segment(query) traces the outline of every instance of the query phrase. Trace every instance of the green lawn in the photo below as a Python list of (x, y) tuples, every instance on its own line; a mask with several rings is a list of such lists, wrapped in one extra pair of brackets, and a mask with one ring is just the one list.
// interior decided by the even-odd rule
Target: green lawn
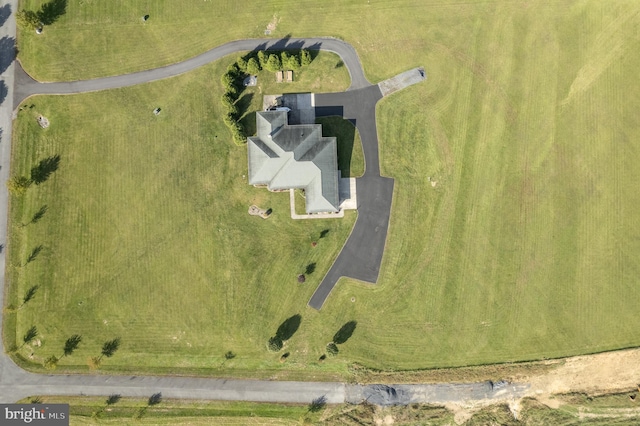
[[(41, 185), (33, 185), (22, 199), (12, 199), (9, 275), (13, 290), (10, 302), (16, 307), (28, 287), (40, 285), (35, 298), (16, 313), (8, 314), (8, 325), (16, 324), (16, 334), (6, 332), (8, 346), (36, 324), (40, 346), (26, 344), (18, 353), (37, 362), (51, 355), (61, 355), (64, 340), (73, 334), (83, 335), (82, 349), (60, 361), (60, 368), (84, 368), (88, 357), (99, 355), (101, 343), (120, 336), (123, 344), (116, 356), (103, 362), (104, 369), (182, 368), (203, 371), (230, 371), (250, 375), (258, 368), (267, 376), (288, 368), (308, 372), (308, 363), (315, 363), (335, 330), (309, 326), (314, 313), (305, 305), (342, 246), (355, 221), (356, 212), (348, 212), (342, 220), (291, 221), (288, 193), (272, 193), (248, 185), (246, 178), (246, 147), (236, 147), (220, 118), (222, 108), (219, 78), (233, 57), (181, 76), (132, 88), (71, 96), (46, 96), (29, 99), (15, 123), (13, 175), (29, 175), (31, 169), (43, 159), (60, 155), (60, 167)], [(301, 312), (303, 324), (285, 349), (295, 354), (281, 364), (280, 355), (266, 352), (266, 343), (285, 319)], [(247, 214), (250, 204), (274, 210), (268, 221)], [(345, 361), (324, 362), (321, 375), (344, 369)], [(35, 119), (39, 113), (49, 118), (51, 127), (41, 130)], [(41, 221), (30, 223), (31, 217), (44, 206), (48, 207)], [(313, 268), (304, 285), (297, 284), (297, 275)], [(43, 249), (31, 263), (26, 260), (37, 245)], [(223, 357), (228, 350), (238, 355), (230, 361)], [(151, 111), (158, 105), (163, 110), (157, 118)], [(347, 73), (327, 67), (323, 73)]]
[[(396, 178), (390, 229), (378, 286), (342, 280), (319, 313), (306, 308), (307, 300), (349, 234), (355, 215), (340, 221), (291, 221), (288, 217), (288, 194), (272, 194), (246, 186), (246, 152), (228, 142), (229, 134), (218, 119), (219, 76), (227, 64), (222, 62), (182, 77), (130, 89), (69, 97), (36, 98), (36, 108), (20, 113), (15, 129), (13, 173), (25, 174), (43, 157), (61, 154), (60, 169), (45, 183), (28, 191), (24, 204), (12, 203), (11, 275), (19, 294), (35, 282), (43, 286), (35, 299), (16, 315), (19, 338), (34, 323), (42, 332), (43, 346), (35, 351), (38, 357), (60, 350), (65, 337), (76, 332), (86, 337), (84, 348), (61, 364), (80, 365), (108, 338), (122, 336), (123, 348), (105, 367), (162, 370), (174, 366), (211, 373), (276, 377), (347, 377), (351, 362), (388, 370), (468, 365), (564, 356), (640, 345), (637, 321), (640, 262), (639, 124), (640, 88), (635, 79), (640, 65), (639, 2), (424, 2), (418, 1), (230, 3), (157, 1), (149, 8), (136, 1), (69, 2), (68, 13), (41, 35), (21, 34), (20, 55), (27, 69), (42, 79), (77, 78), (126, 72), (177, 61), (234, 38), (260, 35), (275, 13), (280, 21), (274, 36), (334, 35), (353, 43), (372, 82), (422, 64), (429, 80), (381, 101), (377, 112), (383, 174)], [(283, 364), (263, 346), (284, 319), (300, 312), (303, 324), (285, 349), (293, 354)], [(337, 358), (317, 363), (325, 344), (343, 323), (358, 320), (356, 331)], [(274, 208), (275, 216), (266, 222), (245, 214), (250, 203)], [(311, 262), (318, 265), (303, 287), (295, 283), (295, 276)], [(18, 228), (45, 203), (49, 209), (40, 223)], [(53, 121), (50, 129), (41, 132), (32, 116), (40, 111)], [(18, 267), (39, 243), (45, 248), (34, 262)], [(324, 228), (331, 230), (315, 249), (310, 244)], [(149, 112), (158, 104), (164, 108), (158, 119)], [(139, 20), (143, 9), (152, 16), (146, 25)], [(227, 349), (239, 354), (234, 360), (223, 360)], [(198, 25), (214, 28), (194, 35)]]

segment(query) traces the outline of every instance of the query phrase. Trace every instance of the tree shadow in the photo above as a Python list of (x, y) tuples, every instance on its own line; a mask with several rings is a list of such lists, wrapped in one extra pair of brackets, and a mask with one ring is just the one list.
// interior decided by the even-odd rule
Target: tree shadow
[(0, 73), (4, 73), (15, 59), (17, 55), (17, 50), (15, 40), (16, 39), (12, 37), (5, 36), (0, 39)]
[(8, 94), (8, 88), (4, 80), (0, 81), (0, 105), (3, 103), (6, 98)]
[(282, 341), (289, 340), (295, 333), (298, 329), (300, 325), (301, 321), (301, 314), (296, 314), (285, 320), (279, 327), (276, 332), (276, 337)]
[(315, 270), (316, 268), (316, 264), (315, 262), (307, 265), (305, 270), (305, 274), (308, 275), (312, 274)]
[(5, 4), (4, 6), (0, 7), (0, 27), (3, 26), (11, 14), (11, 5), (9, 4)]
[(349, 321), (343, 325), (333, 337), (333, 342), (337, 344), (342, 344), (346, 342), (352, 335), (356, 328), (357, 321)]
[(329, 229), (325, 229), (323, 230), (322, 230), (319, 237), (320, 239), (325, 238), (330, 231)]
[(251, 105), (254, 95), (253, 93), (247, 93), (243, 95), (236, 101), (235, 106), (237, 107), (238, 111), (238, 115), (239, 117), (243, 117), (249, 109)]
[(33, 223), (34, 224), (41, 220), (44, 216), (48, 209), (48, 205), (44, 205), (34, 214), (29, 223)]
[(55, 155), (41, 160), (39, 164), (35, 167), (31, 169), (31, 180), (37, 185), (42, 183), (46, 181), (50, 176), (54, 172), (58, 169), (60, 161), (60, 155)]
[(309, 405), (308, 411), (312, 412), (317, 412), (321, 410), (326, 406), (326, 402), (327, 402), (326, 396), (322, 396), (317, 398), (313, 400), (312, 401)]
[(67, 0), (53, 0), (49, 2), (42, 5), (40, 10), (37, 13), (39, 20), (45, 25), (50, 25), (57, 21), (60, 17), (66, 13)]
[(36, 259), (43, 249), (44, 247), (41, 245), (39, 245), (35, 247), (29, 255), (27, 259), (26, 264), (28, 264), (32, 262)]
[(162, 401), (162, 395), (161, 393), (157, 393), (152, 395), (151, 395), (148, 400), (148, 406), (152, 406), (157, 405)]
[(251, 136), (255, 135), (257, 131), (256, 126), (256, 112), (252, 111), (241, 118), (239, 122), (242, 124), (244, 130), (245, 136)]
[(119, 394), (113, 394), (109, 396), (106, 401), (106, 405), (112, 405), (117, 403), (121, 399), (121, 395)]

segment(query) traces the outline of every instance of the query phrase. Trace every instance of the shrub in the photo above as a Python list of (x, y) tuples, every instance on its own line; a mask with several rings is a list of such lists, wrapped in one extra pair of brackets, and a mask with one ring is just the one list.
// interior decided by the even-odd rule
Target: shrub
[(267, 62), (268, 59), (267, 56), (264, 51), (258, 51), (257, 58), (258, 56), (258, 62), (261, 69), (265, 69)]
[(34, 30), (41, 25), (40, 20), (36, 12), (31, 11), (27, 10), (21, 10), (16, 13), (16, 19), (19, 26), (25, 29), (29, 29)]
[(51, 356), (47, 358), (44, 362), (44, 366), (46, 369), (53, 370), (57, 367), (58, 359), (55, 355), (51, 355)]
[(287, 66), (290, 58), (290, 56), (287, 51), (282, 51), (280, 55), (281, 61), (282, 66), (283, 68)]
[(302, 49), (300, 55), (300, 62), (302, 66), (308, 66), (312, 61), (311, 55), (307, 49)]
[(30, 186), (32, 182), (31, 180), (25, 177), (21, 176), (13, 176), (7, 183), (7, 187), (10, 193), (17, 196), (23, 195)]
[(247, 60), (243, 57), (238, 57), (236, 62), (238, 69), (242, 72), (246, 72), (247, 70)]
[(249, 74), (256, 75), (260, 70), (260, 66), (258, 62), (255, 58), (250, 58), (247, 63), (246, 68), (246, 72)]
[(237, 92), (235, 82), (235, 78), (231, 73), (227, 72), (227, 73), (223, 74), (221, 78), (221, 82), (223, 86), (226, 90), (228, 92), (233, 92), (233, 93)]
[(279, 70), (282, 68), (282, 64), (279, 56), (275, 54), (270, 54), (267, 63), (263, 68), (265, 68), (269, 71), (270, 71), (274, 72)]
[(223, 122), (230, 128), (236, 123), (235, 116), (229, 113), (227, 113), (223, 118)]
[(221, 100), (223, 106), (228, 107), (234, 105), (234, 104), (236, 100), (235, 96), (228, 92), (226, 92), (222, 95)]
[(295, 55), (294, 55), (290, 57), (287, 64), (288, 68), (292, 69), (293, 70), (298, 70), (301, 66), (300, 62), (297, 56)]
[(227, 68), (227, 73), (231, 75), (234, 79), (237, 78), (240, 73), (240, 69), (237, 63), (232, 63), (234, 64), (230, 64)]
[(282, 349), (283, 345), (283, 343), (281, 339), (276, 336), (269, 338), (268, 345), (268, 349), (273, 352), (276, 352)]
[(328, 354), (334, 356), (338, 354), (339, 350), (337, 346), (334, 342), (331, 342), (327, 344), (326, 349)]

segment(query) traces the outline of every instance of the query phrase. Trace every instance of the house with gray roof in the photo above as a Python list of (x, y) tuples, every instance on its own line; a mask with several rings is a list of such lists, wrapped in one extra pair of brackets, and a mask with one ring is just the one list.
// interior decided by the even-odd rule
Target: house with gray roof
[(283, 190), (298, 188), (305, 190), (306, 208), (307, 213), (339, 212), (339, 173), (337, 164), (337, 143), (335, 137), (323, 137), (321, 124), (289, 125), (287, 111), (264, 111), (256, 113), (257, 136), (248, 138), (248, 180), (251, 185), (265, 185), (271, 190)]

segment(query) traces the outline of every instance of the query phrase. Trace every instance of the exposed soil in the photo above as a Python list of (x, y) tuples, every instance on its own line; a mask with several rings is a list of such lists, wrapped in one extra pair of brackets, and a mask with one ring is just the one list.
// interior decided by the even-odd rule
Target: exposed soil
[(558, 401), (553, 399), (552, 395), (556, 394), (574, 392), (581, 392), (593, 395), (603, 394), (637, 388), (640, 378), (640, 348), (627, 350), (568, 358), (563, 365), (543, 375), (529, 377), (528, 381), (531, 385), (530, 395), (553, 408), (559, 405)]
[[(534, 398), (551, 408), (557, 408), (565, 403), (554, 395), (570, 393), (584, 393), (592, 396), (622, 392), (633, 389), (639, 389), (640, 379), (640, 349), (625, 350), (593, 355), (579, 356), (565, 359), (563, 363), (550, 371), (525, 377), (520, 377), (519, 381), (531, 384), (531, 388), (526, 396)], [(520, 409), (520, 400), (500, 399), (475, 401), (465, 404), (450, 403), (445, 407), (454, 413), (454, 418), (457, 424), (462, 424), (472, 417), (474, 413), (489, 405), (507, 403), (510, 410), (517, 420)], [(595, 417), (594, 413), (581, 413), (586, 417)], [(613, 410), (616, 415), (620, 415), (620, 410)], [(634, 409), (632, 414), (638, 414)]]

